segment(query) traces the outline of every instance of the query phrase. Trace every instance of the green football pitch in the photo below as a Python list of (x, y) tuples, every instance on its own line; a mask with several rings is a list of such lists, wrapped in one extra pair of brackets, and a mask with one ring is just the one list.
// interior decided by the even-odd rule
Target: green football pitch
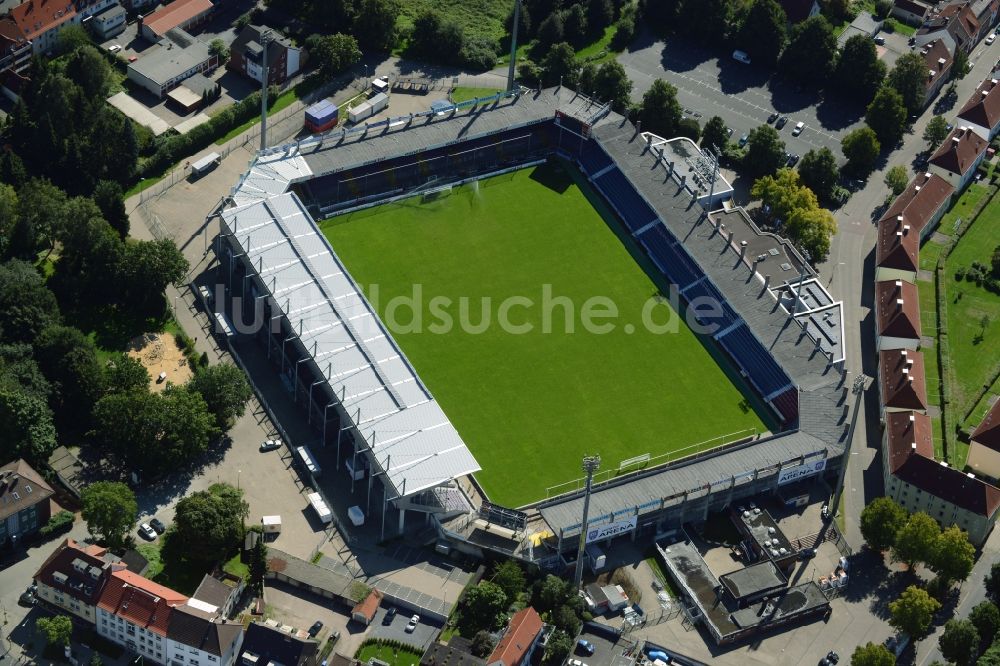
[[(619, 461), (644, 454), (677, 457), (720, 444), (724, 435), (771, 428), (771, 419), (748, 388), (721, 357), (681, 322), (676, 332), (662, 333), (642, 324), (649, 319), (662, 325), (673, 311), (660, 298), (669, 286), (620, 228), (588, 186), (558, 165), (548, 165), (483, 180), (430, 201), (417, 197), (331, 218), (319, 225), (483, 468), (476, 476), (494, 503), (517, 507), (546, 497), (549, 488), (581, 477), (581, 456), (601, 454), (604, 470), (617, 470)], [(590, 320), (610, 331), (583, 325), (587, 306), (606, 313), (613, 302), (618, 317)], [(417, 294), (421, 305), (413, 309), (404, 300)]]

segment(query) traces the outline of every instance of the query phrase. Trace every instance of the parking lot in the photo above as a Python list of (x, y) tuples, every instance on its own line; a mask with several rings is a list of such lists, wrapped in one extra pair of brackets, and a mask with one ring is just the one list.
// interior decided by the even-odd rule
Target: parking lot
[[(798, 91), (791, 84), (771, 79), (767, 70), (738, 62), (727, 56), (675, 38), (667, 42), (645, 37), (638, 40), (631, 49), (617, 58), (634, 84), (632, 98), (638, 100), (658, 77), (676, 86), (678, 100), (689, 116), (694, 117), (703, 125), (712, 116), (719, 115), (733, 131), (733, 140), (765, 123), (774, 111), (789, 118), (789, 122), (779, 133), (788, 151), (801, 156), (811, 149), (827, 147), (840, 156), (840, 138), (862, 121), (863, 109), (850, 107), (807, 90)], [(800, 136), (792, 137), (791, 130), (800, 120), (806, 126)]]
[(384, 604), (378, 610), (376, 616), (369, 629), (367, 638), (398, 641), (423, 650), (427, 648), (441, 630), (441, 624), (433, 622), (422, 616), (412, 632), (407, 632), (406, 628), (413, 614), (406, 610), (399, 608), (389, 624), (385, 624), (386, 619), (389, 608)]

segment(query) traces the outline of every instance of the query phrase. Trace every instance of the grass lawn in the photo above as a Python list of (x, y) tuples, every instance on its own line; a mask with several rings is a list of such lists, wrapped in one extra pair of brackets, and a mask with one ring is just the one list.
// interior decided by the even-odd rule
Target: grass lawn
[(596, 63), (602, 62), (609, 57), (613, 57), (614, 53), (611, 51), (610, 44), (617, 29), (617, 23), (606, 27), (600, 37), (590, 44), (576, 51), (576, 57), (582, 61), (588, 61)]
[[(504, 22), (514, 7), (514, 0), (403, 0), (400, 5), (400, 9), (396, 23), (398, 28), (405, 33), (412, 29), (415, 18), (425, 9), (434, 9), (445, 19), (453, 20), (461, 26), (466, 37), (482, 37), (499, 44), (505, 35)], [(401, 44), (393, 52), (398, 55), (405, 50), (406, 44)]]
[(359, 649), (355, 656), (356, 659), (363, 663), (367, 663), (371, 658), (375, 658), (387, 663), (391, 666), (415, 666), (420, 663), (422, 652), (415, 649), (398, 648), (377, 644), (371, 644), (363, 646)]
[(152, 543), (144, 543), (137, 546), (136, 550), (146, 558), (149, 563), (149, 568), (144, 575), (148, 579), (189, 596), (193, 594), (207, 571), (182, 560), (175, 561), (167, 557), (161, 552), (161, 548), (164, 544), (164, 537), (162, 536)]
[(938, 243), (932, 240), (927, 240), (921, 247), (919, 251), (919, 266), (921, 270), (926, 270), (931, 271), (935, 270), (939, 258), (946, 246), (944, 244)]
[(451, 101), (456, 104), (477, 98), (487, 98), (495, 95), (502, 90), (498, 88), (480, 88), (459, 86), (454, 88), (450, 94)]
[[(481, 465), (478, 477), (493, 501), (514, 507), (545, 497), (546, 488), (581, 477), (579, 462), (584, 454), (602, 454), (605, 470), (616, 469), (619, 460), (646, 453), (656, 456), (739, 431), (770, 428), (755, 411), (756, 399), (681, 321), (675, 333), (655, 334), (642, 325), (642, 311), (668, 288), (652, 265), (620, 230), (600, 201), (558, 167), (544, 166), (486, 180), (429, 203), (411, 199), (329, 219), (320, 226), (374, 305)], [(603, 297), (617, 308), (618, 318), (601, 320), (614, 330), (586, 333), (581, 314), (594, 297)], [(395, 297), (410, 297), (418, 287), (422, 293), (421, 327), (413, 326), (408, 314), (387, 317), (388, 306)], [(530, 325), (531, 331), (505, 332), (496, 322), (503, 312), (512, 326)], [(667, 304), (657, 304), (653, 318), (660, 323), (669, 317)], [(454, 326), (440, 335), (442, 321), (435, 297)], [(487, 320), (479, 332), (465, 332)], [(512, 296), (533, 301), (507, 301)]]
[(892, 32), (894, 32), (909, 37), (915, 35), (917, 28), (900, 21), (892, 19), (887, 19), (886, 24), (890, 21), (893, 28)]
[(952, 367), (957, 386), (952, 387), (952, 400), (960, 415), (964, 415), (972, 407), (980, 389), (991, 380), (1000, 363), (1000, 296), (968, 281), (955, 281), (954, 274), (959, 267), (968, 267), (976, 260), (989, 266), (993, 251), (1000, 243), (1000, 202), (993, 202), (986, 207), (953, 249), (946, 262), (947, 328), (949, 336)]
[(988, 188), (979, 184), (971, 183), (957, 202), (953, 204), (951, 209), (943, 216), (936, 232), (949, 236), (954, 234), (956, 221), (966, 221), (979, 201), (988, 194)]
[(227, 573), (241, 578), (245, 578), (249, 576), (249, 567), (240, 560), (240, 551), (237, 551), (233, 557), (223, 564), (223, 570)]

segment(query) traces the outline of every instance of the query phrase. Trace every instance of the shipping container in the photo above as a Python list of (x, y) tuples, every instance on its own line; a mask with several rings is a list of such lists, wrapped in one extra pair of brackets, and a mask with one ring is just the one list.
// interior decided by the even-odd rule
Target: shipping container
[(388, 96), (383, 93), (379, 93), (371, 98), (367, 101), (349, 110), (349, 119), (351, 123), (357, 123), (370, 117), (378, 113), (387, 107), (389, 102)]
[(307, 495), (310, 504), (316, 513), (320, 521), (325, 524), (331, 523), (333, 519), (333, 515), (330, 509), (318, 492), (314, 492)]
[(305, 116), (304, 125), (306, 129), (314, 133), (324, 132), (337, 125), (339, 118), (339, 110), (337, 106), (328, 100), (324, 99), (305, 110)]

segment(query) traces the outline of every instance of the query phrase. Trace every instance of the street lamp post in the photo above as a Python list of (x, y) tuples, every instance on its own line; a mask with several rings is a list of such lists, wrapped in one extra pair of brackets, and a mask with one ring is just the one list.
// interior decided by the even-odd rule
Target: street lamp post
[(582, 463), (583, 469), (586, 474), (586, 485), (584, 499), (582, 520), (578, 546), (574, 580), (574, 585), (576, 589), (580, 588), (582, 583), (583, 567), (583, 559), (585, 550), (588, 522), (589, 505), (594, 473), (598, 470), (601, 462), (600, 456), (585, 456)]

